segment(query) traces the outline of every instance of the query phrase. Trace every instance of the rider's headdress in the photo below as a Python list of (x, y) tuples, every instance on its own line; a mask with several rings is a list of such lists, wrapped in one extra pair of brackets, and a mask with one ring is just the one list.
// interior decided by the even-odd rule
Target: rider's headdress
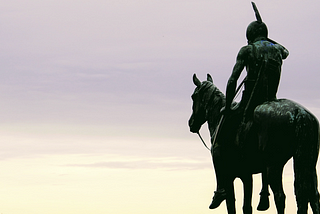
[(255, 21), (251, 22), (247, 28), (246, 35), (248, 42), (249, 43), (255, 42), (254, 41), (255, 39), (259, 37), (263, 37), (267, 38), (268, 34), (268, 30), (266, 24), (263, 22), (258, 10), (254, 2), (252, 2), (252, 5), (255, 12), (255, 14), (257, 21)]

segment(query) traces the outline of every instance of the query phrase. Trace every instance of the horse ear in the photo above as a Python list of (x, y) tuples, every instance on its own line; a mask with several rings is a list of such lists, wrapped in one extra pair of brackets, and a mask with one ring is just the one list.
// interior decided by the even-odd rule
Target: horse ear
[(197, 77), (195, 73), (193, 76), (193, 82), (198, 88), (201, 84), (201, 82)]
[(213, 82), (213, 80), (210, 74), (207, 74), (207, 81), (211, 82), (212, 84)]

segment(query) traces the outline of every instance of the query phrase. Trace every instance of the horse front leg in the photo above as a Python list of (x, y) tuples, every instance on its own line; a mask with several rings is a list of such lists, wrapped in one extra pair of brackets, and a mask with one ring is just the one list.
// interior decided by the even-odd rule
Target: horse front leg
[(251, 174), (247, 174), (249, 175), (242, 176), (241, 179), (243, 183), (244, 195), (243, 213), (246, 214), (252, 214), (252, 195), (253, 183), (252, 176)]
[(229, 180), (226, 185), (226, 195), (227, 193), (226, 200), (227, 210), (228, 214), (236, 214), (235, 197), (234, 186), (234, 182), (233, 184), (234, 178), (233, 180)]
[(262, 188), (260, 194), (260, 200), (258, 205), (257, 210), (261, 211), (265, 211), (269, 208), (270, 204), (269, 201), (269, 197), (270, 193), (269, 192), (269, 188), (267, 178), (267, 173), (266, 169), (264, 170), (263, 171), (261, 175), (262, 177)]

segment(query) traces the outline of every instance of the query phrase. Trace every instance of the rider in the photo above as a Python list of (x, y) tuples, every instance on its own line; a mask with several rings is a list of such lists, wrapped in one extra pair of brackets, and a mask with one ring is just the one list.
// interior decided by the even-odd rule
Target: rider
[(244, 84), (245, 88), (240, 103), (240, 107), (244, 107), (244, 114), (250, 114), (256, 106), (266, 101), (276, 100), (276, 95), (280, 79), (282, 60), (287, 58), (289, 53), (287, 49), (272, 40), (268, 39), (268, 32), (267, 27), (264, 22), (255, 21), (250, 23), (247, 29), (246, 35), (248, 40), (248, 45), (241, 48), (238, 54), (234, 68), (227, 84), (226, 95), (226, 102), (225, 113), (229, 113), (231, 109), (231, 105), (235, 94), (237, 81), (244, 67), (246, 67), (247, 75)]
[[(242, 120), (241, 124), (245, 126), (252, 123), (253, 112), (255, 107), (263, 102), (276, 100), (276, 95), (280, 79), (282, 60), (287, 58), (289, 51), (281, 45), (269, 39), (268, 38), (268, 30), (266, 24), (262, 22), (261, 17), (255, 8), (257, 20), (249, 24), (247, 28), (246, 35), (249, 44), (241, 48), (237, 56), (235, 65), (227, 84), (226, 95), (226, 106), (222, 111), (225, 116), (229, 116), (232, 111), (231, 107), (236, 91), (237, 81), (243, 69), (246, 67), (247, 73), (244, 83), (244, 89), (238, 110), (242, 112)], [(221, 152), (216, 143), (214, 148), (212, 149), (218, 186), (209, 209), (213, 209), (219, 206), (223, 200), (225, 200), (227, 195), (223, 186), (223, 173), (227, 173), (223, 166), (220, 167)], [(244, 142), (237, 142), (240, 144)]]

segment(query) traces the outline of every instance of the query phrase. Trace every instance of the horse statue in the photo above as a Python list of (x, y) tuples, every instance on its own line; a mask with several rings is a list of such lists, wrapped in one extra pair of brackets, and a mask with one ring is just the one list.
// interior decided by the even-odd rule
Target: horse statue
[[(283, 169), (288, 160), (293, 156), (294, 164), (294, 186), (296, 198), (298, 214), (307, 214), (308, 206), (309, 202), (314, 214), (320, 214), (320, 207), (316, 167), (319, 151), (319, 123), (315, 116), (299, 104), (287, 99), (280, 99), (278, 100), (265, 102), (254, 109), (253, 116), (253, 123), (251, 129), (256, 135), (245, 142), (245, 146), (240, 146), (235, 139), (238, 131), (236, 122), (233, 128), (231, 123), (230, 129), (224, 130), (225, 134), (221, 146), (221, 155), (224, 158), (221, 166), (228, 170), (222, 179), (226, 184), (226, 202), (228, 214), (235, 214), (235, 196), (233, 183), (236, 177), (242, 180), (244, 187), (244, 195), (243, 214), (252, 214), (252, 175), (258, 173), (262, 173), (262, 191), (268, 191), (268, 185), (273, 192), (277, 211), (278, 214), (284, 214), (285, 206), (285, 194), (283, 188), (282, 179)], [(198, 133), (202, 125), (207, 121), (211, 139), (215, 138), (217, 128), (222, 117), (220, 109), (225, 106), (225, 96), (213, 83), (212, 77), (208, 73), (206, 81), (201, 82), (194, 73), (193, 80), (196, 87), (192, 95), (193, 105), (192, 107), (193, 111), (189, 121), (190, 132)], [(211, 152), (213, 163), (215, 160), (215, 148), (217, 147), (216, 143), (211, 146)]]

